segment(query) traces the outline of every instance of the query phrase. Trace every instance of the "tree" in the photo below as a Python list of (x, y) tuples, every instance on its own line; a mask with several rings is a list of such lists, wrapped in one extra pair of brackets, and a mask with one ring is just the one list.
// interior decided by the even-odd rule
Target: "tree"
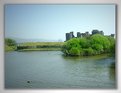
[[(79, 39), (75, 38), (71, 38), (73, 39), (68, 40), (64, 45), (62, 48), (62, 51), (67, 55), (72, 55), (70, 54), (75, 55), (73, 54), (77, 55), (79, 51), (81, 47), (79, 43)], [(75, 53), (76, 51), (77, 53)]]
[(93, 44), (92, 47), (95, 51), (96, 49), (96, 54), (98, 54), (103, 53), (104, 49), (103, 51), (103, 46), (100, 44)]
[(79, 56), (80, 54), (80, 49), (79, 49), (76, 47), (72, 47), (69, 51), (69, 55), (74, 56)]
[(11, 51), (16, 49), (16, 41), (12, 39), (8, 38), (5, 38), (5, 50), (7, 51)]
[(79, 50), (81, 46), (79, 44), (79, 40), (75, 38), (70, 39), (69, 42), (68, 40), (66, 44), (67, 44), (68, 49), (71, 49), (73, 47), (77, 47)]
[(16, 41), (12, 39), (8, 38), (5, 39), (5, 44), (9, 46), (15, 46), (16, 45)]
[(89, 56), (94, 55), (94, 51), (90, 46), (89, 48), (83, 49), (83, 56)]
[(90, 41), (91, 45), (94, 46), (94, 44), (100, 44), (97, 46), (101, 45), (102, 46), (104, 51), (107, 52), (109, 51), (110, 45), (110, 41), (108, 40), (109, 39), (104, 36), (99, 34), (94, 34), (96, 35), (92, 35)]
[(93, 35), (88, 38), (83, 38), (85, 37), (81, 38), (73, 38), (65, 42), (65, 43), (62, 48), (62, 51), (65, 53), (63, 54), (74, 56), (80, 56), (78, 55), (87, 56), (98, 54), (105, 53), (114, 53), (115, 55), (115, 39), (113, 38), (104, 36), (100, 34), (95, 34)]
[(110, 43), (110, 52), (113, 54), (115, 54), (115, 38), (108, 36), (107, 37)]
[(79, 38), (79, 43), (82, 48), (89, 48), (90, 47), (90, 43), (88, 39), (84, 38)]

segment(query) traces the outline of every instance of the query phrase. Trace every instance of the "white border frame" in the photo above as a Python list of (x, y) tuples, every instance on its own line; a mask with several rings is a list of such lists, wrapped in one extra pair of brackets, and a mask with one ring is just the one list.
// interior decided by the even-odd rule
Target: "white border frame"
[[(121, 11), (121, 0), (0, 0), (0, 93), (26, 93), (24, 92), (29, 93), (41, 93), (39, 92), (45, 93), (49, 93), (64, 92), (73, 93), (71, 92), (76, 92), (81, 93), (79, 92), (87, 93), (91, 93), (89, 92), (96, 93), (121, 93), (121, 79), (120, 81), (121, 75), (120, 73), (121, 69), (121, 65), (119, 61), (121, 60), (120, 53), (121, 44), (120, 42), (120, 38), (121, 32), (120, 34), (121, 27), (119, 26), (121, 23), (121, 12), (118, 11)], [(117, 89), (112, 89), (114, 90), (108, 89), (78, 89), (79, 90), (75, 89), (74, 90), (72, 89), (53, 89), (55, 90), (49, 89), (25, 89), (9, 90), (4, 88), (4, 5), (6, 4), (116, 4), (117, 6), (117, 16), (116, 20), (117, 19), (116, 25), (117, 29), (116, 27), (117, 33), (117, 46), (116, 48), (117, 52), (116, 57), (117, 55), (117, 64), (116, 62), (117, 66)]]

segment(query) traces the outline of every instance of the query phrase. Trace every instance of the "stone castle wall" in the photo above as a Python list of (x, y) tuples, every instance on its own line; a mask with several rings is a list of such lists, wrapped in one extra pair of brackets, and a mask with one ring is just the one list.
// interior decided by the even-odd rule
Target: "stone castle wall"
[[(76, 38), (88, 37), (95, 34), (99, 34), (104, 35), (104, 32), (102, 31), (96, 30), (92, 30), (92, 34), (91, 35), (88, 31), (84, 33), (77, 32), (77, 37)], [(73, 32), (69, 32), (71, 33), (66, 33), (66, 41), (72, 39), (70, 38), (74, 38), (75, 37)], [(114, 34), (109, 35), (112, 37), (113, 37), (116, 35)]]

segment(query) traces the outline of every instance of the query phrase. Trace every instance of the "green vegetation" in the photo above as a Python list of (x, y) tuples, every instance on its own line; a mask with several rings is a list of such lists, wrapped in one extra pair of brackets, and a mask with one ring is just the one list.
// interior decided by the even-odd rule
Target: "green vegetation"
[(73, 38), (65, 42), (30, 42), (22, 43), (18, 45), (17, 45), (15, 40), (8, 38), (5, 39), (5, 51), (15, 51), (13, 50), (20, 51), (48, 51), (53, 50), (51, 51), (56, 50), (62, 50), (65, 55), (72, 56), (88, 56), (100, 54), (107, 53), (112, 53), (110, 54), (115, 55), (115, 39), (111, 37), (107, 36), (104, 36), (100, 34), (95, 34), (93, 35), (88, 37), (78, 38)]
[(11, 46), (5, 45), (5, 51), (12, 51), (16, 50), (16, 46)]
[(5, 51), (12, 51), (16, 49), (16, 41), (12, 39), (8, 38), (5, 38)]
[(16, 46), (16, 41), (12, 39), (8, 38), (6, 38), (5, 41), (5, 45), (12, 46)]
[(27, 43), (22, 43), (18, 46), (17, 47), (17, 51), (50, 51), (57, 50), (61, 50), (62, 46), (63, 46), (64, 42), (25, 42)]
[(17, 45), (15, 40), (8, 38), (6, 38), (5, 41), (5, 51), (16, 51), (14, 50), (19, 51), (48, 51), (61, 50), (61, 49), (64, 44), (64, 42), (30, 42), (22, 43), (18, 45)]
[(57, 50), (61, 50), (61, 49), (64, 44), (64, 42), (28, 42), (19, 44), (19, 46), (17, 45), (15, 40), (9, 38), (5, 38), (5, 51), (16, 51), (14, 50), (19, 51), (50, 51)]
[(115, 55), (115, 39), (111, 37), (107, 36), (104, 36), (100, 34), (95, 34), (91, 36), (86, 38), (87, 37), (79, 38), (73, 38), (65, 42), (65, 43), (62, 48), (63, 53), (68, 56), (87, 56), (101, 54), (106, 53), (110, 53)]
[(65, 42), (28, 42), (24, 43), (21, 43), (20, 46), (63, 46), (63, 43)]
[(25, 51), (60, 51), (62, 49), (60, 48), (27, 48), (29, 49), (26, 49), (16, 50), (20, 52)]

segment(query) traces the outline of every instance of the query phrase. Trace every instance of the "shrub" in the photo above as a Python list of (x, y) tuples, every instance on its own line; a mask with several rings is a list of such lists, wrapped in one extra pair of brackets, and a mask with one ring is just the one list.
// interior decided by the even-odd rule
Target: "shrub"
[(89, 40), (85, 38), (80, 38), (79, 41), (80, 46), (83, 48), (89, 48), (90, 44)]
[(9, 38), (5, 38), (5, 51), (11, 51), (16, 50), (16, 41), (12, 39)]
[(62, 48), (62, 52), (63, 50), (64, 54), (74, 56), (83, 55), (81, 56), (86, 56), (99, 54), (104, 53), (110, 53), (108, 52), (113, 53), (115, 53), (115, 39), (111, 37), (104, 36), (100, 34), (95, 34), (87, 38), (73, 38), (65, 42)]
[[(76, 54), (77, 50), (80, 50), (81, 45), (80, 47), (79, 42), (80, 41), (76, 38), (74, 38), (69, 40), (63, 45), (62, 50), (62, 52), (66, 54), (66, 55), (78, 55), (78, 53)], [(71, 54), (71, 53), (72, 53), (73, 54)]]
[[(106, 51), (109, 50), (110, 46), (110, 41), (108, 40), (109, 39), (104, 36), (99, 34), (96, 34), (91, 36), (91, 40), (90, 41), (91, 45), (96, 44), (98, 44), (102, 46), (104, 51), (104, 52), (108, 52)], [(100, 48), (101, 48), (101, 47), (100, 46)]]
[(98, 52), (98, 53), (102, 53), (103, 51), (103, 46), (100, 44), (94, 44), (93, 43), (92, 48)]
[(5, 45), (12, 46), (16, 46), (16, 41), (12, 39), (8, 38), (6, 38), (5, 41)]
[(79, 56), (80, 54), (80, 50), (76, 47), (72, 47), (69, 51), (69, 55), (74, 56)]
[(79, 50), (81, 46), (79, 44), (79, 39), (75, 38), (72, 38), (74, 39), (69, 39), (71, 40), (67, 41), (66, 45), (67, 49), (71, 49), (73, 47), (77, 47)]
[(114, 44), (110, 46), (110, 52), (113, 54), (115, 54), (115, 42)]
[(87, 49), (83, 49), (83, 56), (89, 56), (94, 55), (94, 51), (91, 47)]
[(107, 37), (110, 42), (110, 47), (109, 51), (113, 54), (115, 54), (115, 39), (112, 37), (108, 37), (110, 36)]

